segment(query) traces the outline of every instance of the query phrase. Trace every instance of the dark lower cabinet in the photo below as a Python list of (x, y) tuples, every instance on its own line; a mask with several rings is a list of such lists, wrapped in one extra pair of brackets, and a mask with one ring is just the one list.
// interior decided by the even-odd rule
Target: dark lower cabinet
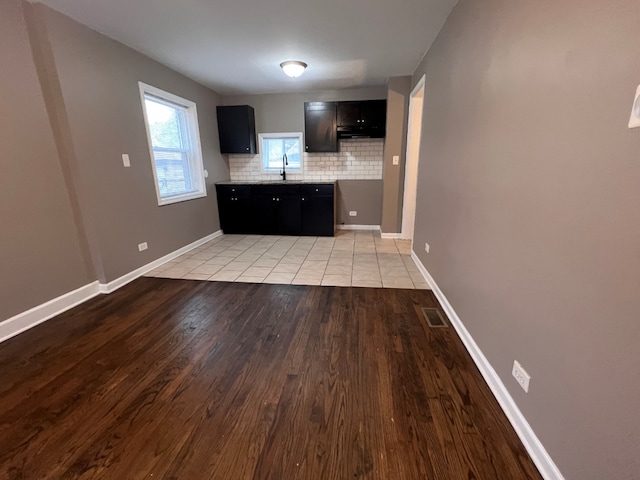
[(333, 236), (335, 227), (335, 193), (333, 184), (306, 184), (301, 186), (302, 202), (302, 229), (303, 235), (324, 236)]
[(290, 235), (299, 235), (302, 229), (302, 218), (301, 195), (282, 195), (276, 197), (276, 230), (279, 234)]
[(217, 185), (219, 212), (223, 233), (243, 233), (293, 235), (333, 236), (335, 227), (335, 197), (333, 184), (293, 184), (259, 185), (242, 184), (244, 185)]
[(319, 196), (308, 196), (302, 197), (302, 234), (314, 236), (330, 236), (334, 235), (334, 200), (332, 196), (324, 195)]
[(267, 235), (277, 233), (276, 222), (276, 199), (275, 195), (257, 194), (253, 194), (251, 200), (251, 216), (253, 229), (255, 233), (259, 233)]
[(282, 184), (273, 186), (257, 185), (252, 187), (252, 198), (251, 202), (254, 226), (256, 233), (269, 234), (297, 235), (301, 233), (302, 224), (301, 211), (301, 197), (299, 191), (299, 185), (295, 184), (289, 185)]
[(249, 186), (225, 186), (222, 188), (217, 188), (217, 194), (219, 213), (221, 228), (225, 233), (251, 233), (253, 230), (251, 215), (252, 210), (250, 188)]

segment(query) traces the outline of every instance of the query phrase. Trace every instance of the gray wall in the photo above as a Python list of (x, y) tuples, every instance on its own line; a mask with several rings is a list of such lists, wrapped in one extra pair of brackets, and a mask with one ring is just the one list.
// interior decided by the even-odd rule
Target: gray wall
[[(393, 77), (389, 79), (387, 101), (387, 117), (383, 172), (383, 199), (381, 221), (381, 229), (383, 233), (400, 233), (402, 229), (402, 216), (407, 137), (409, 96), (411, 92), (411, 76)], [(393, 159), (396, 155), (400, 157), (398, 165), (393, 165)]]
[[(380, 225), (381, 220), (382, 202), (382, 180), (339, 180), (337, 191), (337, 225)], [(350, 217), (348, 214), (350, 210), (354, 210), (358, 212), (356, 217)]]
[[(257, 133), (296, 132), (304, 132), (304, 103), (314, 101), (338, 101), (384, 99), (388, 96), (386, 87), (372, 87), (366, 88), (275, 94), (227, 96), (223, 99), (225, 105), (251, 105), (255, 110)], [(340, 180), (338, 191), (338, 205), (337, 224), (380, 225), (381, 221), (382, 197), (382, 182), (378, 180)], [(348, 217), (348, 210), (358, 210), (358, 217)]]
[[(640, 363), (640, 130), (626, 129), (634, 93), (640, 79), (640, 4), (635, 0), (611, 0), (606, 2), (562, 1), (460, 0), (425, 60), (413, 75), (414, 86), (423, 73), (427, 74), (415, 238), (417, 246), (430, 242), (431, 254), (415, 249), (503, 381), (538, 436), (568, 480), (636, 479), (640, 470), (640, 377), (637, 370)], [(509, 375), (513, 360), (517, 358), (532, 376), (530, 392), (526, 395)]]
[[(219, 229), (214, 182), (229, 179), (228, 167), (219, 152), (215, 106), (221, 103), (221, 97), (216, 93), (159, 64), (125, 46), (98, 33), (41, 4), (36, 4), (33, 13), (33, 36), (41, 45), (36, 59), (47, 72), (47, 89), (51, 103), (59, 106), (61, 131), (68, 134), (63, 161), (73, 175), (98, 278), (102, 281), (111, 281), (141, 266)], [(158, 207), (138, 88), (139, 80), (193, 101), (197, 104), (204, 164), (209, 173), (207, 181), (208, 196), (204, 198)], [(129, 153), (132, 168), (123, 168), (121, 153)], [(149, 246), (147, 251), (139, 253), (136, 244), (147, 241)]]
[(76, 225), (73, 211), (48, 118), (32, 56), (21, 4), (14, 1), (0, 0), (0, 60), (4, 67), (0, 71), (0, 161), (2, 165), (0, 180), (0, 273), (0, 321), (89, 283), (93, 280), (93, 274), (82, 254), (81, 239)]

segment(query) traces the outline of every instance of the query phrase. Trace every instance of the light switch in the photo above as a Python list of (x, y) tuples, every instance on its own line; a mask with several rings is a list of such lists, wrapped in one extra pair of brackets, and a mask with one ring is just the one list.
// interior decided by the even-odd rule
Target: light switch
[(398, 155), (394, 155), (393, 158), (393, 165), (399, 165), (399, 157)]
[(124, 167), (130, 167), (130, 162), (129, 155), (127, 154), (122, 154), (122, 159)]
[(629, 128), (636, 128), (640, 127), (640, 85), (637, 90), (632, 109), (631, 116), (629, 122)]

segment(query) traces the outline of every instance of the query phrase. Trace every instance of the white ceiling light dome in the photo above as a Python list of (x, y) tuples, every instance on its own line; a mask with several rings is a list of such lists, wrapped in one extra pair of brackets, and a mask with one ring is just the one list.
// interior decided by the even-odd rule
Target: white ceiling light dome
[(300, 77), (307, 67), (306, 63), (299, 61), (286, 61), (282, 63), (281, 62), (280, 66), (286, 75), (292, 78)]

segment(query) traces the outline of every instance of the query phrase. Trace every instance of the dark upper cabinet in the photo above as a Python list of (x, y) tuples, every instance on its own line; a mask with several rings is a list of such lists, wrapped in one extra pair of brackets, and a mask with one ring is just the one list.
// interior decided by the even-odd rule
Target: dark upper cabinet
[(350, 126), (348, 127), (360, 126), (360, 102), (339, 102), (337, 112), (337, 126)]
[(254, 109), (248, 105), (240, 105), (236, 106), (217, 106), (217, 116), (221, 153), (226, 154), (257, 154), (256, 141), (256, 134)]
[(386, 100), (370, 100), (366, 101), (358, 101), (338, 102), (337, 109), (337, 124), (339, 136), (358, 136), (358, 135), (374, 137), (384, 137), (386, 128)]
[(305, 152), (338, 152), (337, 131), (337, 109), (336, 102), (306, 102), (304, 106), (305, 130)]

